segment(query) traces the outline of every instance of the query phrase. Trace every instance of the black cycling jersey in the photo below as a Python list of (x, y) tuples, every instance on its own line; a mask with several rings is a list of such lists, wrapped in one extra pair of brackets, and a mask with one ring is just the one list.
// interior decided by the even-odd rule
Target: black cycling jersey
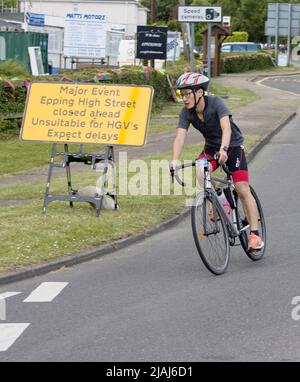
[(225, 116), (229, 116), (232, 131), (231, 136), (230, 147), (235, 147), (243, 144), (243, 136), (240, 130), (232, 120), (232, 116), (224, 102), (220, 97), (214, 96), (204, 96), (205, 104), (204, 113), (204, 122), (201, 121), (194, 110), (183, 108), (180, 114), (178, 128), (188, 129), (190, 124), (191, 124), (204, 135), (206, 146), (218, 147), (221, 145), (222, 133), (220, 123), (220, 119)]

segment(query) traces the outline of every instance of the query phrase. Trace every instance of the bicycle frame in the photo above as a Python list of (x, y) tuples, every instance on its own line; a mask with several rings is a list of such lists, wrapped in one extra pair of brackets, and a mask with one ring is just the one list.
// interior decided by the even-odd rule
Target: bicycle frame
[(232, 210), (233, 216), (232, 220), (229, 218), (223, 206), (218, 199), (217, 194), (212, 185), (212, 181), (216, 181), (230, 187), (232, 186), (232, 182), (231, 175), (227, 174), (227, 180), (222, 179), (211, 175), (207, 165), (204, 169), (204, 195), (212, 200), (213, 208), (214, 210), (215, 224), (217, 228), (217, 221), (216, 216), (215, 205), (217, 205), (226, 223), (227, 228), (229, 233), (232, 238), (239, 236), (240, 232), (237, 226), (237, 213), (236, 211), (237, 207), (235, 201), (233, 197), (234, 206)]
[[(212, 185), (211, 181), (216, 181), (223, 184), (228, 187), (233, 187), (233, 183), (232, 179), (231, 174), (227, 168), (223, 164), (222, 167), (227, 175), (227, 179), (222, 179), (211, 175), (209, 171), (208, 164), (209, 160), (207, 160), (207, 166), (203, 166), (204, 174), (204, 196), (211, 198), (213, 204), (214, 212), (214, 216), (216, 216), (215, 205), (217, 205), (220, 209), (221, 213), (224, 218), (230, 237), (234, 238), (238, 236), (245, 230), (250, 227), (248, 225), (239, 230), (237, 222), (237, 207), (236, 203), (235, 198), (232, 198), (234, 205), (232, 209), (233, 215), (232, 219), (229, 218), (223, 206), (218, 199), (217, 194)], [(175, 169), (173, 175), (176, 179), (178, 183), (184, 187), (185, 183), (180, 179), (177, 173), (177, 170), (192, 166), (197, 166), (195, 161), (187, 164), (184, 164)], [(216, 229), (218, 229), (216, 220), (215, 225)], [(197, 194), (195, 200), (198, 196)]]

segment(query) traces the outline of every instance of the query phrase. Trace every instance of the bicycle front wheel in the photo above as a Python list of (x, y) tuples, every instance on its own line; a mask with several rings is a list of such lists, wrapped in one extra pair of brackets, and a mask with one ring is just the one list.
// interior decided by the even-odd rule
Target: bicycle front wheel
[(228, 266), (230, 253), (228, 233), (224, 219), (217, 205), (213, 205), (212, 201), (210, 197), (199, 194), (196, 198), (191, 210), (192, 228), (195, 242), (199, 255), (207, 269), (216, 275), (224, 274)]
[(263, 256), (265, 252), (266, 246), (266, 226), (263, 212), (261, 204), (257, 195), (252, 187), (250, 186), (251, 193), (256, 203), (258, 214), (258, 221), (259, 225), (258, 228), (259, 234), (261, 238), (264, 243), (264, 247), (260, 250), (256, 251), (248, 251), (248, 241), (250, 230), (249, 224), (244, 212), (242, 204), (236, 193), (236, 200), (238, 215), (237, 220), (238, 228), (241, 232), (239, 236), (241, 244), (245, 252), (250, 259), (254, 261), (260, 260)]

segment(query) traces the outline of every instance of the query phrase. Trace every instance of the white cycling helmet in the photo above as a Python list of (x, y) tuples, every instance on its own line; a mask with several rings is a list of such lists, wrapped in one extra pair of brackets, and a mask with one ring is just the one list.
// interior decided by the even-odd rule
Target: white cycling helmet
[(176, 89), (191, 89), (195, 90), (201, 88), (206, 91), (210, 80), (208, 77), (204, 76), (203, 74), (191, 72), (187, 72), (187, 73), (182, 74), (177, 80), (175, 85)]

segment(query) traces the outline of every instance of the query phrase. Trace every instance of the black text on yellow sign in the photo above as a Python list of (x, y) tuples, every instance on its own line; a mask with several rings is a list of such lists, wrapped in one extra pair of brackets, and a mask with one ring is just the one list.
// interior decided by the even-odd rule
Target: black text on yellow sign
[(153, 92), (153, 88), (149, 86), (111, 85), (107, 84), (72, 84), (58, 82), (60, 83), (32, 83), (28, 94), (21, 132), (21, 140), (65, 143), (90, 143), (97, 144), (142, 146), (145, 142), (146, 132), (149, 121)]

